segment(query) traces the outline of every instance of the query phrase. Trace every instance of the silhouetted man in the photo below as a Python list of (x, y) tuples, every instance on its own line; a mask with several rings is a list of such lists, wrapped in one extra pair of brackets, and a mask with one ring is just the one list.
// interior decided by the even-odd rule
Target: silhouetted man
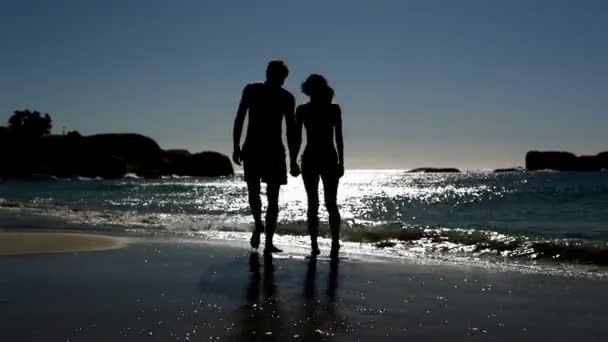
[[(294, 123), (294, 113), (295, 101), (293, 95), (281, 87), (288, 75), (288, 67), (281, 61), (270, 61), (266, 69), (266, 82), (249, 84), (244, 89), (235, 120), (233, 140), (234, 144), (233, 161), (240, 166), (243, 161), (244, 176), (248, 186), (249, 202), (255, 225), (250, 244), (254, 248), (258, 248), (260, 243), (260, 233), (265, 232), (266, 241), (265, 252), (269, 253), (282, 251), (273, 245), (273, 237), (277, 223), (278, 213), (278, 202), (280, 186), (287, 183), (286, 155), (282, 137), (282, 122), (284, 116), (286, 121), (288, 144), (292, 144), (292, 130)], [(267, 186), (267, 195), (268, 205), (265, 218), (265, 226), (261, 218), (261, 203), (260, 194), (261, 182), (265, 182)], [(249, 114), (246, 138), (241, 151), (240, 145), (241, 135), (245, 118)]]

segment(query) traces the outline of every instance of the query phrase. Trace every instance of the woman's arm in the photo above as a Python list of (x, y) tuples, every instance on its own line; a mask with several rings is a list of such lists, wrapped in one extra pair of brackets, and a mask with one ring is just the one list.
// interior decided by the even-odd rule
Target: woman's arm
[(336, 119), (335, 132), (336, 146), (337, 146), (340, 171), (340, 178), (344, 173), (344, 152), (343, 133), (342, 124), (341, 109), (339, 105), (336, 105)]

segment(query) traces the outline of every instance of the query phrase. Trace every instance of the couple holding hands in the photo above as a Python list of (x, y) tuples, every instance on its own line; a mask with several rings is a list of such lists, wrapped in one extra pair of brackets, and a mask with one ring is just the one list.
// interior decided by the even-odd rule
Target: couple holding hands
[[(298, 106), (294, 116), (295, 101), (293, 95), (282, 87), (289, 72), (284, 62), (275, 60), (268, 63), (265, 82), (248, 84), (244, 89), (235, 120), (233, 139), (234, 144), (233, 161), (239, 165), (243, 164), (244, 176), (248, 189), (248, 198), (255, 225), (250, 242), (253, 248), (259, 248), (261, 232), (265, 233), (265, 253), (277, 253), (282, 251), (273, 244), (273, 236), (276, 229), (279, 209), (278, 205), (280, 186), (287, 183), (287, 174), (285, 150), (283, 143), (282, 122), (285, 117), (290, 159), (290, 174), (295, 177), (301, 174), (307, 194), (308, 205), (307, 216), (307, 224), (311, 242), (311, 253), (314, 257), (320, 253), (317, 241), (319, 231), (318, 209), (319, 205), (319, 180), (323, 182), (325, 204), (329, 215), (329, 224), (332, 238), (331, 257), (337, 257), (339, 250), (339, 237), (341, 220), (337, 203), (337, 192), (340, 178), (344, 175), (344, 161), (341, 110), (339, 105), (332, 103), (334, 92), (324, 77), (316, 74), (310, 75), (302, 85), (302, 92), (310, 98), (309, 102)], [(262, 181), (267, 184), (267, 206), (264, 223), (262, 219), (262, 207), (260, 193)], [(302, 141), (302, 127), (306, 128), (306, 145), (299, 166), (298, 157)], [(241, 134), (248, 113), (248, 125), (245, 140), (241, 149)]]

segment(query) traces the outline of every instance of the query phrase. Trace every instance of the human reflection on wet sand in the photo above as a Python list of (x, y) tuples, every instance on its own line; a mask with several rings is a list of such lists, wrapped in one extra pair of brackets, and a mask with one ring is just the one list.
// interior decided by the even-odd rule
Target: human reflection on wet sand
[[(317, 262), (317, 258), (313, 256), (308, 260), (306, 276), (304, 283), (304, 290), (303, 295), (305, 300), (315, 299), (316, 293), (316, 284)], [(329, 264), (330, 268), (326, 293), (329, 300), (331, 302), (335, 301), (338, 285), (338, 274), (339, 258), (335, 257), (330, 259)]]
[(317, 277), (317, 258), (313, 256), (308, 260), (303, 293), (304, 304), (299, 322), (302, 322), (301, 336), (303, 341), (329, 341), (336, 333), (343, 321), (340, 317), (335, 302), (338, 285), (338, 258), (333, 258), (329, 261), (330, 269), (326, 290), (327, 302), (317, 297), (316, 275)]
[(330, 261), (330, 271), (329, 275), (328, 284), (327, 294), (331, 302), (335, 301), (337, 291), (338, 287), (338, 275), (339, 257), (332, 257)]
[[(274, 266), (271, 254), (264, 255), (263, 274), (260, 270), (261, 266), (258, 253), (251, 253), (249, 256), (249, 281), (246, 288), (246, 294), (247, 302), (240, 312), (240, 327), (238, 336), (235, 336), (237, 341), (279, 341), (281, 332), (285, 322), (280, 321), (281, 317), (279, 303), (276, 293), (276, 285), (274, 282)], [(260, 294), (264, 295), (260, 299)]]
[(301, 298), (291, 296), (289, 287), (281, 291), (282, 295), (278, 294), (278, 287), (275, 281), (275, 267), (271, 254), (264, 255), (263, 268), (260, 262), (260, 257), (256, 252), (249, 255), (249, 281), (245, 289), (247, 303), (240, 312), (240, 326), (238, 340), (259, 341), (275, 341), (289, 339), (304, 341), (331, 341), (337, 332), (342, 330), (345, 320), (338, 312), (336, 302), (338, 286), (338, 258), (332, 259), (329, 263), (329, 274), (325, 288), (324, 295), (319, 296), (317, 286), (317, 258), (312, 257), (306, 261), (306, 271), (303, 281), (303, 290)]
[(260, 271), (260, 265), (259, 258), (257, 253), (250, 253), (249, 258), (249, 268), (250, 276), (246, 293), (246, 297), (249, 303), (255, 303), (258, 299), (259, 295), (260, 281), (261, 276)]

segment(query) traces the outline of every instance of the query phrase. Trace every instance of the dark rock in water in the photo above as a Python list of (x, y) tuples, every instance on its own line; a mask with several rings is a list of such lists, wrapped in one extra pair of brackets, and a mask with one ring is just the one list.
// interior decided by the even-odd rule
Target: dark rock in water
[(33, 138), (4, 132), (0, 136), (0, 159), (6, 162), (0, 166), (0, 175), (5, 177), (18, 178), (71, 177), (79, 176), (88, 177), (119, 178), (132, 169), (138, 172), (152, 170), (155, 174), (159, 174), (164, 162), (162, 151), (154, 141), (144, 136), (133, 134), (112, 134), (83, 137), (78, 134), (60, 135), (51, 135)]
[(32, 168), (34, 172), (43, 173), (63, 177), (99, 177), (109, 179), (122, 177), (128, 172), (136, 173), (146, 177), (156, 177), (160, 176), (165, 163), (163, 152), (152, 139), (136, 134), (102, 134), (84, 137), (72, 134), (64, 136), (49, 136), (41, 138), (39, 145), (29, 156), (35, 163)]
[(577, 158), (574, 154), (567, 152), (547, 152), (531, 151), (526, 154), (526, 169), (531, 170), (543, 170), (547, 169), (552, 170), (574, 170)]
[(233, 175), (234, 172), (231, 160), (226, 156), (216, 152), (210, 151), (207, 151), (195, 154), (191, 157), (194, 168), (193, 169), (193, 175), (209, 177), (213, 177), (229, 175)]
[(524, 168), (520, 167), (516, 167), (512, 168), (502, 168), (496, 169), (492, 172), (497, 173), (514, 172), (524, 172), (525, 170)]
[(153, 139), (139, 134), (100, 134), (89, 136), (82, 136), (75, 131), (65, 135), (51, 135), (33, 138), (18, 135), (8, 129), (0, 127), (0, 178), (26, 178), (57, 177), (66, 178), (79, 176), (84, 177), (120, 178), (129, 172), (145, 178), (153, 178), (172, 173), (183, 175), (202, 176), (233, 175), (232, 164), (228, 157), (215, 152), (208, 152), (192, 155), (188, 151), (179, 150), (163, 151)]
[(232, 175), (234, 172), (232, 163), (228, 157), (220, 153), (207, 151), (195, 154), (191, 154), (185, 150), (166, 150), (166, 156), (169, 166), (168, 173), (171, 174), (183, 176), (191, 176), (212, 177)]
[(76, 176), (91, 178), (100, 177), (106, 179), (111, 179), (122, 178), (129, 170), (125, 161), (119, 157), (111, 155), (97, 155), (89, 158), (83, 158), (78, 161), (78, 164), (74, 170)]
[(595, 156), (589, 156), (585, 155), (587, 156), (579, 156), (577, 162), (577, 170), (586, 171), (598, 171), (602, 169), (601, 164), (599, 159)]
[(531, 170), (545, 170), (568, 171), (591, 171), (595, 172), (600, 171), (604, 168), (608, 168), (608, 152), (601, 153), (595, 156), (577, 156), (568, 152), (559, 152), (551, 151), (545, 152), (535, 151), (531, 151), (526, 154), (526, 169)]
[(170, 158), (175, 156), (178, 157), (186, 157), (191, 156), (191, 154), (188, 150), (182, 149), (171, 149), (169, 150), (165, 150), (165, 155)]
[(601, 168), (608, 169), (608, 152), (603, 152), (598, 154), (597, 153), (596, 157), (598, 161)]
[(189, 168), (189, 161), (192, 155), (189, 151), (185, 150), (177, 149), (171, 150), (165, 150), (165, 157), (168, 162), (166, 173), (172, 175), (187, 175)]
[(437, 168), (427, 167), (423, 167), (421, 168), (417, 168), (409, 170), (408, 172), (413, 173), (457, 173), (462, 172), (458, 169), (454, 168)]
[(37, 150), (39, 138), (30, 139), (20, 136), (8, 129), (2, 129), (0, 132), (0, 177), (5, 178), (25, 177), (31, 175), (34, 162), (32, 156)]
[(113, 163), (118, 167), (118, 162), (124, 162), (127, 172), (136, 174), (142, 177), (149, 178), (158, 177), (162, 175), (167, 162), (165, 158), (164, 152), (154, 140), (148, 137), (137, 134), (100, 134), (89, 136), (84, 138), (84, 148), (87, 154), (97, 157), (101, 157), (105, 159), (112, 158), (116, 160)]

